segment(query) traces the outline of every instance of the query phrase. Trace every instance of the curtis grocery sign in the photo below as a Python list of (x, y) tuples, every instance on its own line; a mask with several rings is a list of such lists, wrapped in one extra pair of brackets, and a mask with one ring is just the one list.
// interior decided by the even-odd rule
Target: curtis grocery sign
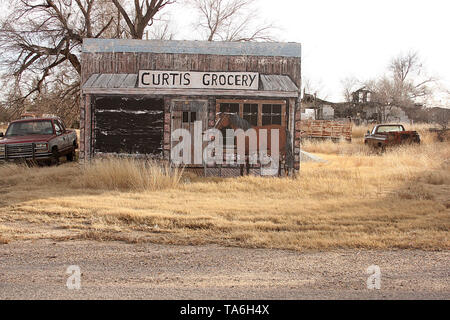
[(179, 71), (160, 71), (140, 70), (139, 75), (138, 86), (141, 88), (167, 88), (190, 89), (224, 89), (247, 90), (258, 90), (259, 84), (259, 74), (250, 72), (201, 72)]

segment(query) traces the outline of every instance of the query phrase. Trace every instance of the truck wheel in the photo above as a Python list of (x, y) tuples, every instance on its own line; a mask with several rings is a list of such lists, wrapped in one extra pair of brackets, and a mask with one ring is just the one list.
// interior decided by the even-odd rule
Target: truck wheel
[(73, 162), (75, 158), (76, 154), (75, 156), (75, 149), (71, 149), (73, 150), (68, 154), (66, 156), (67, 161), (69, 162)]
[(57, 165), (59, 165), (59, 157), (60, 159), (59, 153), (57, 149), (58, 148), (53, 148), (52, 151), (52, 162), (56, 164)]

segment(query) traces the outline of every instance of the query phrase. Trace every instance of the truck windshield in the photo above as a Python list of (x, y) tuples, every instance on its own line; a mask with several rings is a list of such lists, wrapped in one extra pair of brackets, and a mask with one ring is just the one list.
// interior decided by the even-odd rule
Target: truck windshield
[(384, 126), (378, 126), (377, 131), (378, 133), (395, 132), (404, 131), (403, 127), (400, 125), (388, 125)]
[(51, 121), (27, 121), (25, 122), (18, 122), (10, 124), (5, 136), (8, 137), (16, 136), (39, 135), (53, 135), (53, 127)]

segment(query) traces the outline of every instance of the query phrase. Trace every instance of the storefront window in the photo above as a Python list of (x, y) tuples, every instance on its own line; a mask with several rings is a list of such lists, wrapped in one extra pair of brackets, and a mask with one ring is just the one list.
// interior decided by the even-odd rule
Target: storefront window
[(192, 123), (196, 121), (196, 112), (192, 112), (184, 111), (183, 113), (183, 117), (182, 122), (185, 123)]
[(221, 103), (220, 106), (220, 112), (224, 112), (235, 113), (239, 114), (239, 104), (237, 103)]
[(258, 124), (258, 104), (244, 104), (243, 109), (243, 118), (249, 122), (252, 126), (257, 126)]
[(217, 99), (216, 112), (228, 112), (235, 113), (242, 118), (249, 122), (251, 126), (278, 125), (287, 126), (289, 116), (286, 102), (282, 100), (233, 100)]
[(262, 109), (262, 125), (269, 125), (273, 124), (280, 125), (282, 124), (282, 110), (281, 105), (277, 104), (263, 104)]

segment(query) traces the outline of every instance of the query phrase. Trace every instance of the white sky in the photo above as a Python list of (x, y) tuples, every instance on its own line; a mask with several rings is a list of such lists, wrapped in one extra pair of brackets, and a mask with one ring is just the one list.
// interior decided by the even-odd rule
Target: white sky
[[(440, 78), (445, 88), (450, 89), (450, 36), (450, 1), (446, 0), (364, 0), (307, 0), (257, 0), (261, 16), (275, 22), (281, 29), (281, 41), (300, 42), (302, 46), (302, 75), (319, 88), (321, 93), (334, 102), (341, 100), (341, 80), (346, 77), (354, 76), (361, 80), (372, 78), (384, 73), (392, 57), (411, 50), (418, 51), (428, 72)], [(177, 39), (189, 39), (193, 37), (187, 28), (191, 22), (187, 11), (177, 9), (172, 17), (177, 23)]]
[[(302, 46), (302, 75), (320, 88), (320, 92), (330, 100), (335, 101), (341, 100), (341, 80), (346, 77), (354, 76), (362, 80), (375, 77), (384, 73), (391, 58), (402, 52), (418, 51), (429, 73), (440, 78), (444, 87), (450, 90), (450, 43), (448, 34), (450, 30), (450, 1), (446, 0), (364, 0), (307, 0), (257, 0), (261, 16), (276, 23), (281, 29), (281, 41), (300, 42)], [(181, 4), (166, 7), (172, 11), (172, 19), (175, 23), (176, 39), (200, 38), (192, 32), (192, 14)], [(0, 4), (4, 6), (6, 1), (0, 0)]]

